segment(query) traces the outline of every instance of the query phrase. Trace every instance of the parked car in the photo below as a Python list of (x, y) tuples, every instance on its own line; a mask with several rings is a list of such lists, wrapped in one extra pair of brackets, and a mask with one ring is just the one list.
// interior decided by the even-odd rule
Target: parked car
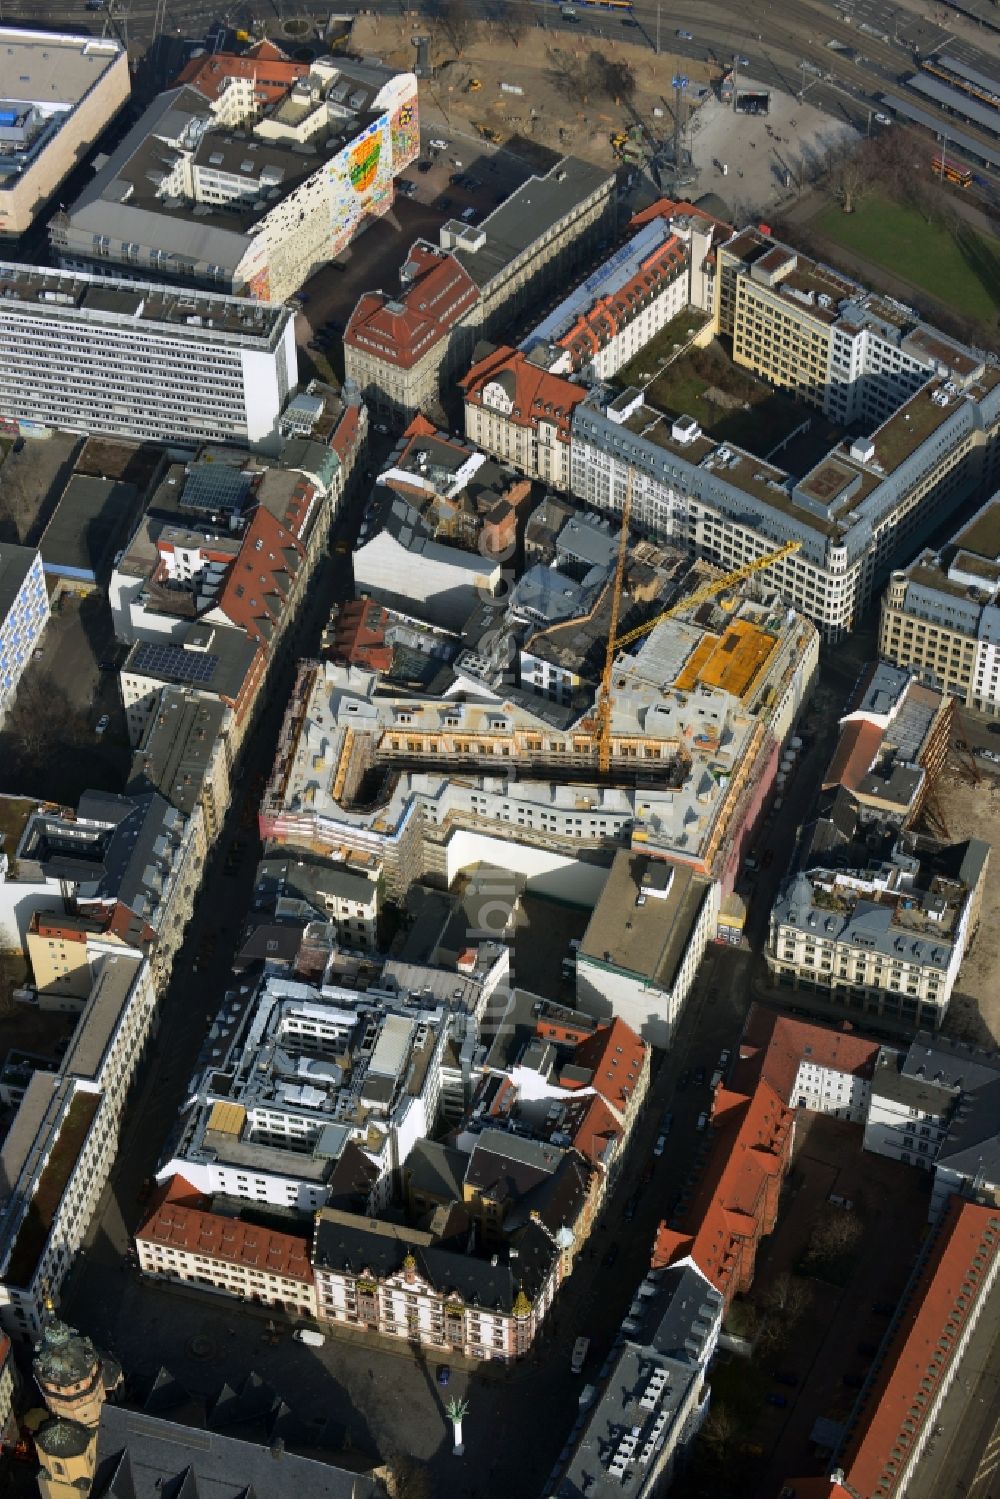
[(706, 1071), (703, 1066), (699, 1066), (694, 1070), (693, 1079), (696, 1085), (704, 1085), (706, 1078)]
[(443, 1364), (437, 1369), (437, 1381), (440, 1386), (445, 1387), (449, 1384), (451, 1371), (450, 1366)]
[(698, 1118), (696, 1128), (697, 1126), (698, 1131), (703, 1131), (707, 1128), (709, 1120), (708, 1112), (702, 1112)]
[(447, 150), (449, 146), (449, 142), (445, 139), (437, 138), (429, 141), (430, 148), (434, 150)]
[(97, 735), (103, 735), (109, 726), (110, 719), (108, 714), (103, 714), (98, 720), (95, 729)]
[(654, 1147), (653, 1154), (657, 1157), (661, 1157), (665, 1150), (667, 1137), (665, 1133), (661, 1133), (657, 1138)]
[(681, 1074), (678, 1080), (677, 1087), (678, 1091), (682, 1091), (690, 1084), (692, 1075), (690, 1069), (685, 1069)]
[(325, 1335), (317, 1330), (306, 1328), (295, 1329), (293, 1336), (294, 1339), (308, 1346), (315, 1347), (320, 1347), (324, 1345), (325, 1341)]
[(689, 41), (693, 41), (693, 35), (689, 31), (682, 29), (678, 29), (676, 32), (676, 38), (680, 40)]
[(772, 1391), (765, 1397), (768, 1404), (775, 1407), (782, 1408), (786, 1408), (788, 1404), (787, 1397)]
[(775, 1382), (791, 1388), (797, 1388), (799, 1381), (798, 1376), (794, 1373), (789, 1371), (776, 1371), (773, 1376)]
[(625, 1221), (630, 1222), (634, 1218), (638, 1204), (638, 1193), (633, 1193), (626, 1203), (623, 1215)]
[(619, 1254), (619, 1244), (616, 1242), (611, 1244), (602, 1259), (602, 1265), (607, 1268), (611, 1268), (615, 1263)]
[(673, 1125), (674, 1117), (673, 1112), (669, 1110), (664, 1113), (661, 1122), (661, 1130), (663, 1135), (668, 1135)]
[(427, 160), (419, 160), (416, 164), (418, 172), (424, 174), (430, 171), (432, 166), (431, 162)]

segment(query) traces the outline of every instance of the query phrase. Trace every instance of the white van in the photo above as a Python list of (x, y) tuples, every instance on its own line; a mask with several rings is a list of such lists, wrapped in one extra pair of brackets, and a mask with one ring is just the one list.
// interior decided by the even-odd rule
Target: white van
[(590, 1337), (582, 1336), (577, 1338), (574, 1344), (571, 1357), (571, 1370), (573, 1374), (581, 1373), (590, 1345)]

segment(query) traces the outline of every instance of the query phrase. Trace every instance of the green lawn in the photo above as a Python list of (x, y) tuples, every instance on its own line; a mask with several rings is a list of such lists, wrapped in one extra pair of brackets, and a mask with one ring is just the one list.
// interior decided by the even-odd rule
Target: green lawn
[(1000, 309), (1000, 240), (963, 228), (957, 236), (944, 226), (927, 223), (917, 211), (875, 194), (849, 215), (833, 204), (811, 222), (814, 229), (847, 250), (864, 257), (920, 287), (961, 314), (994, 326)]

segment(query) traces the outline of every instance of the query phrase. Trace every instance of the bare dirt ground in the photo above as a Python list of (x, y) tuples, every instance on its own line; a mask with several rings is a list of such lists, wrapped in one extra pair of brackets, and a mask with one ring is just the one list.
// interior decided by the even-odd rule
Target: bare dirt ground
[[(435, 37), (430, 51), (436, 70), (434, 79), (421, 84), (421, 111), (425, 131), (481, 142), (480, 125), (496, 133), (501, 143), (529, 156), (535, 145), (541, 166), (550, 151), (567, 151), (610, 169), (619, 163), (610, 136), (641, 122), (648, 140), (669, 143), (674, 129), (673, 75), (681, 71), (689, 80), (684, 110), (695, 176), (686, 189), (692, 199), (710, 191), (719, 194), (737, 220), (746, 212), (772, 206), (812, 179), (830, 146), (844, 137), (845, 127), (811, 106), (773, 91), (769, 116), (737, 116), (711, 92), (721, 75), (719, 67), (666, 53), (656, 56), (647, 45), (624, 40), (610, 18), (604, 37), (534, 30), (516, 45), (496, 24), (484, 23), (474, 32), (459, 58), (443, 33)], [(359, 16), (352, 33), (351, 50), (361, 55), (379, 54), (392, 66), (413, 67), (412, 19)], [(625, 63), (633, 70), (636, 92), (629, 98), (617, 97), (605, 86), (598, 56), (612, 66)], [(502, 82), (523, 90), (519, 95), (503, 91)]]
[(1000, 841), (1000, 774), (989, 771), (980, 761), (980, 781), (973, 785), (968, 773), (950, 761), (936, 788), (938, 799), (950, 839), (960, 840), (975, 836), (992, 844), (994, 853), (987, 875), (978, 930), (962, 964), (944, 1028), (946, 1033), (991, 1046), (1000, 1041), (1000, 986), (996, 985), (1000, 956), (1000, 869), (997, 864)]

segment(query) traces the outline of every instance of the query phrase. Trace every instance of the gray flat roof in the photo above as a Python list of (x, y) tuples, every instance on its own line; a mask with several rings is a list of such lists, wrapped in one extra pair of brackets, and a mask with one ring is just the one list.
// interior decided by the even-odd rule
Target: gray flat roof
[[(617, 854), (582, 941), (579, 955), (632, 973), (655, 982), (662, 989), (669, 993), (710, 884), (686, 865), (665, 863), (622, 849)], [(649, 893), (642, 899), (642, 889), (647, 869), (656, 877), (666, 868), (673, 872), (665, 899)]]
[(202, 697), (195, 697), (183, 689), (166, 686), (162, 691), (159, 708), (145, 743), (133, 758), (128, 790), (135, 793), (155, 788), (172, 805), (189, 816), (199, 802), (205, 776), (211, 764), (228, 710), (224, 704)]
[(238, 629), (215, 625), (209, 630), (211, 637), (207, 650), (186, 648), (182, 643), (138, 641), (132, 646), (122, 670), (123, 674), (132, 673), (164, 684), (192, 687), (235, 702), (251, 668), (258, 647)]
[[(196, 327), (200, 336), (229, 335), (269, 347), (292, 314), (287, 308), (189, 288), (174, 288), (159, 284), (81, 272), (32, 267), (0, 260), (0, 309), (17, 305), (17, 310), (31, 313), (47, 320), (59, 315), (74, 321), (98, 321), (163, 333), (172, 329), (189, 336), (189, 328)], [(202, 321), (192, 325), (192, 317)]]
[(89, 575), (100, 581), (110, 570), (110, 564), (119, 539), (124, 541), (134, 521), (139, 498), (138, 492), (133, 484), (75, 474), (70, 479), (42, 535), (39, 547), (46, 570), (65, 568)]
[(0, 624), (4, 620), (19, 594), (37, 553), (36, 548), (4, 543), (0, 546)]
[(1000, 110), (981, 103), (959, 88), (949, 86), (942, 80), (924, 73), (917, 73), (906, 80), (908, 87), (927, 98), (995, 135), (1000, 135)]
[(106, 1051), (145, 959), (123, 955), (108, 956), (103, 962), (62, 1063), (62, 1073), (82, 1079), (94, 1079), (98, 1076)]
[[(543, 176), (532, 176), (471, 232), (485, 235), (485, 242), (478, 251), (455, 246), (451, 251), (479, 287), (487, 286), (533, 243), (543, 237), (581, 202), (604, 185), (614, 181), (613, 173), (573, 157), (565, 157)], [(465, 224), (453, 224), (453, 230), (465, 231)]]

